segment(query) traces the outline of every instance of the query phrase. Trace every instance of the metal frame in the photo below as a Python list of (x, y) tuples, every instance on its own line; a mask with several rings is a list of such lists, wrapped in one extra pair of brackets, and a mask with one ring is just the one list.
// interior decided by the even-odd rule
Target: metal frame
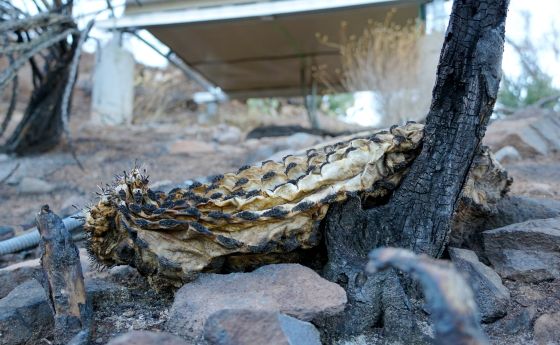
[[(283, 0), (285, 1), (264, 2), (245, 4), (217, 6), (205, 8), (191, 8), (176, 10), (134, 14), (120, 18), (112, 18), (96, 23), (97, 27), (103, 29), (111, 29), (144, 27), (155, 26), (231, 20), (251, 18), (267, 17), (279, 15), (331, 10), (377, 4), (381, 5), (399, 1), (402, 3), (402, 0)], [(420, 2), (417, 0), (408, 0), (409, 3)]]

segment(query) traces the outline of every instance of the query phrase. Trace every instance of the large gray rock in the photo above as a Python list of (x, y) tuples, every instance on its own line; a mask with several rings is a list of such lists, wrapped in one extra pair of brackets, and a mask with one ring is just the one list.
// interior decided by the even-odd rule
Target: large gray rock
[(550, 199), (538, 198), (533, 198), (522, 196), (510, 196), (504, 198), (497, 203), (497, 213), (487, 219), (484, 230), (489, 230), (534, 219), (542, 219), (560, 217), (560, 201)]
[(235, 273), (226, 275), (212, 274), (203, 274), (195, 281), (184, 286), (176, 292), (175, 299), (171, 308), (166, 326), (168, 331), (193, 341), (201, 337), (204, 323), (215, 312), (226, 309), (242, 309), (276, 311), (281, 312), (305, 321), (309, 321), (336, 314), (342, 311), (347, 301), (344, 289), (338, 285), (324, 279), (311, 269), (297, 264), (279, 264), (264, 266), (250, 273)]
[(318, 331), (311, 323), (298, 320), (282, 313), (267, 311), (237, 310), (223, 310), (212, 314), (206, 322), (204, 328), (204, 337), (209, 345), (252, 345), (256, 344), (279, 345), (321, 345), (320, 336)]
[(531, 113), (520, 114), (506, 117), (508, 118), (495, 121), (489, 125), (485, 135), (484, 144), (490, 146), (495, 153), (500, 149), (507, 146), (513, 146), (524, 158), (540, 155), (546, 155), (560, 150), (560, 119), (554, 112), (540, 111), (537, 109), (530, 109)]
[(510, 299), (510, 294), (507, 288), (503, 285), (500, 276), (489, 267), (480, 262), (474, 252), (469, 250), (456, 248), (449, 248), (449, 253), (452, 261), (457, 268), (465, 277), (474, 293), (475, 300), (478, 306), (482, 321), (485, 322), (491, 322), (505, 315)]
[[(5, 297), (0, 300), (0, 345), (33, 344), (43, 337), (48, 336), (53, 327), (53, 318), (46, 294), (40, 283), (36, 279), (27, 281), (15, 288)], [(116, 284), (110, 282), (95, 280), (86, 281), (86, 291), (94, 306), (100, 303), (104, 303), (125, 293), (124, 289)]]
[(468, 219), (462, 219), (453, 223), (452, 230), (450, 237), (450, 245), (454, 247), (466, 247), (471, 249), (476, 252), (480, 259), (485, 260), (485, 254), (483, 249), (482, 232), (533, 219), (540, 219), (560, 217), (560, 201), (538, 198), (531, 198), (523, 196), (506, 196), (498, 201), (492, 213), (483, 212), (479, 213), (472, 213)]
[(191, 345), (179, 337), (174, 335), (164, 332), (138, 331), (131, 331), (114, 338), (107, 343), (107, 345)]
[[(24, 282), (35, 277), (41, 270), (39, 259), (33, 259), (13, 264), (4, 268), (0, 269), (0, 298), (5, 297), (10, 291)], [(85, 274), (91, 270), (91, 262), (86, 250), (83, 248), (79, 250), (80, 254), (80, 259), (83, 273)]]
[(0, 299), (6, 296), (15, 288), (25, 282), (35, 277), (40, 272), (40, 268), (36, 259), (31, 261), (27, 261), (6, 267), (7, 268), (0, 269)]
[(46, 295), (42, 286), (35, 280), (29, 280), (11, 291), (8, 295), (0, 300), (0, 344), (5, 345), (10, 345), (32, 343), (38, 342), (42, 338), (49, 334), (54, 325), (52, 313), (46, 299)]
[(549, 314), (544, 314), (539, 317), (535, 322), (533, 332), (534, 330), (534, 338), (535, 342), (539, 345), (556, 345), (560, 344), (560, 312)]
[(535, 282), (557, 278), (560, 278), (560, 236), (560, 218), (548, 218), (550, 219), (533, 220), (483, 232), (484, 248), (487, 257), (501, 277), (526, 282)]

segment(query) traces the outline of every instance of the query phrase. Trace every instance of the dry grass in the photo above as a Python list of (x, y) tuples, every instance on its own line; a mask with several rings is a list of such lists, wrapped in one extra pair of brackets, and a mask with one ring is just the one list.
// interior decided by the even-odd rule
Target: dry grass
[[(376, 94), (379, 106), (377, 110), (383, 116), (382, 125), (398, 123), (407, 120), (418, 120), (424, 117), (429, 106), (431, 87), (421, 80), (421, 51), (419, 43), (423, 32), (423, 27), (420, 23), (409, 22), (405, 25), (396, 24), (392, 19), (397, 11), (393, 9), (386, 17), (385, 22), (374, 22), (370, 20), (360, 35), (352, 35), (348, 33), (346, 21), (341, 23), (340, 34), (340, 42), (333, 42), (326, 36), (319, 34), (317, 36), (321, 43), (339, 50), (341, 59), (341, 70), (335, 71), (338, 75), (342, 74), (342, 82), (345, 89), (350, 92), (355, 91), (372, 91)], [(326, 66), (321, 66), (316, 71), (316, 77), (328, 86), (333, 84), (325, 70)]]
[(202, 89), (184, 76), (182, 72), (174, 68), (159, 69), (139, 65), (136, 69), (135, 74), (134, 123), (154, 122), (161, 121), (165, 117), (175, 114), (180, 114), (194, 110), (189, 108), (189, 101), (194, 93)]

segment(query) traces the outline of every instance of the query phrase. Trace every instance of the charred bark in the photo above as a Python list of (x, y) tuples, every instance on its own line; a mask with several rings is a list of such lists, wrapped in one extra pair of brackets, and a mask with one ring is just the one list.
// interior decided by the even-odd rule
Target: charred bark
[[(0, 152), (20, 155), (37, 153), (51, 149), (59, 143), (63, 133), (68, 134), (68, 115), (71, 102), (72, 90), (75, 82), (80, 48), (91, 25), (84, 32), (79, 31), (72, 17), (72, 0), (50, 2), (44, 1), (42, 7), (37, 7), (39, 13), (33, 16), (5, 0), (0, 0), (0, 37), (0, 59), (6, 58), (6, 67), (0, 73), (0, 94), (8, 85), (12, 86), (10, 105), (0, 124), (0, 137), (9, 134), (4, 142), (0, 144)], [(33, 88), (22, 118), (20, 119), (13, 116), (19, 96), (18, 74), (27, 64), (32, 71)], [(12, 121), (19, 121), (16, 126), (9, 126)]]
[(62, 118), (63, 99), (62, 95), (68, 82), (70, 62), (75, 51), (70, 51), (63, 55), (56, 61), (56, 65), (45, 76), (44, 81), (38, 88), (34, 90), (26, 109), (22, 120), (3, 146), (3, 151), (20, 155), (30, 154), (43, 152), (51, 149), (59, 143), (64, 130)]
[(49, 210), (49, 206), (45, 205), (37, 216), (37, 225), (41, 238), (41, 264), (43, 271), (43, 275), (40, 280), (46, 292), (55, 319), (54, 344), (67, 344), (70, 340), (75, 344), (86, 344), (89, 337), (93, 312), (91, 304), (86, 293), (80, 259), (79, 252), (63, 222), (59, 217)]
[[(380, 246), (402, 247), (434, 257), (441, 257), (447, 243), (451, 220), (476, 152), (480, 147), (497, 95), (501, 74), (501, 65), (508, 0), (483, 0), (463, 1), (455, 0), (439, 63), (431, 107), (427, 117), (422, 150), (402, 182), (385, 205), (366, 209), (359, 199), (349, 200), (330, 209), (324, 223), (329, 261), (324, 270), (327, 279), (346, 285), (349, 301), (346, 313), (328, 327), (332, 332), (329, 337), (366, 332), (373, 327), (383, 327), (387, 338), (401, 339), (406, 338), (408, 343), (425, 341), (414, 325), (413, 311), (406, 295), (418, 296), (415, 288), (401, 282), (402, 277), (395, 271), (389, 271), (367, 278), (362, 272), (369, 251)], [(386, 298), (396, 293), (400, 294), (399, 298)], [(399, 310), (400, 317), (394, 317), (394, 310)]]

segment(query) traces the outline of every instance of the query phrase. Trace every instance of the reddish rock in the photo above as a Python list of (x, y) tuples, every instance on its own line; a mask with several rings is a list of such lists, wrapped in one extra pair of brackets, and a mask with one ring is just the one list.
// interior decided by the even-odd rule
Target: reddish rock
[(199, 340), (202, 334), (204, 324), (210, 315), (221, 310), (230, 309), (242, 309), (271, 311), (284, 313), (304, 321), (310, 321), (342, 312), (347, 301), (344, 289), (338, 285), (324, 279), (311, 269), (297, 264), (279, 264), (264, 266), (250, 273), (235, 273), (226, 275), (212, 274), (203, 274), (195, 281), (184, 286), (176, 292), (175, 299), (169, 314), (169, 318), (166, 325), (167, 330), (188, 340), (194, 341)]

